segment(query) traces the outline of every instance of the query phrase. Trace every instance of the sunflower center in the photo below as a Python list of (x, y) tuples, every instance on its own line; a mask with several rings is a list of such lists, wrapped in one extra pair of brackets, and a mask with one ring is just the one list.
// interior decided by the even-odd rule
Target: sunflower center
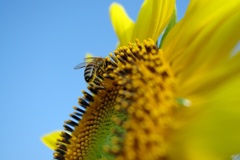
[(112, 152), (120, 159), (164, 159), (167, 154), (166, 152), (170, 134), (173, 129), (173, 120), (177, 105), (176, 106), (175, 89), (175, 79), (170, 67), (164, 59), (162, 51), (157, 49), (153, 41), (149, 40), (142, 42), (136, 41), (136, 43), (131, 44), (127, 47), (122, 47), (115, 51), (115, 56), (121, 61), (114, 72), (117, 76), (115, 78), (122, 87), (119, 93), (122, 97), (117, 99), (118, 104), (114, 108), (127, 115), (127, 120), (121, 122), (121, 126), (127, 132), (123, 136), (123, 141), (118, 141), (117, 145), (122, 149), (117, 152)]
[(88, 89), (93, 93), (90, 94), (84, 91), (84, 97), (79, 100), (79, 104), (84, 108), (79, 108), (75, 107), (76, 112), (70, 116), (75, 120), (70, 120), (65, 123), (65, 129), (72, 134), (63, 133), (63, 139), (59, 141), (59, 147), (54, 154), (56, 159), (99, 159), (103, 158), (108, 159), (158, 159), (163, 159), (166, 157), (167, 143), (171, 132), (173, 128), (173, 119), (176, 108), (175, 87), (175, 80), (168, 63), (165, 62), (162, 51), (157, 48), (152, 40), (146, 40), (141, 44), (137, 39), (136, 42), (119, 48), (115, 52), (104, 59), (106, 64), (101, 73), (96, 72), (96, 77), (101, 77), (98, 85), (90, 84)]

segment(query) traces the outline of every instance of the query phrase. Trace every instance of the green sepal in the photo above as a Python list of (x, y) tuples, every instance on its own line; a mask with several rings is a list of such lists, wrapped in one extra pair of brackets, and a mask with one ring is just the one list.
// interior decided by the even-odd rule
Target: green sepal
[(156, 46), (159, 46), (159, 40), (156, 41)]
[(164, 39), (165, 39), (167, 35), (170, 31), (175, 25), (177, 22), (177, 10), (176, 5), (170, 20), (164, 32), (160, 43), (159, 47), (160, 49), (162, 45), (164, 41)]

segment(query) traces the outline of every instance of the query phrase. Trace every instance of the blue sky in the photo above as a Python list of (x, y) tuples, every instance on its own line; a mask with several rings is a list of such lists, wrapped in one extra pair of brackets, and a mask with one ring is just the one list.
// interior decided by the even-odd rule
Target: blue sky
[[(69, 114), (73, 112), (72, 106), (77, 105), (78, 97), (82, 96), (81, 90), (85, 89), (86, 85), (83, 75), (83, 70), (73, 70), (74, 66), (83, 61), (86, 52), (90, 52), (97, 56), (106, 56), (113, 51), (117, 43), (117, 38), (112, 28), (108, 12), (110, 4), (114, 1), (107, 0), (103, 1), (85, 1), (73, 0), (69, 1), (63, 0), (0, 0), (0, 76), (0, 108), (1, 106), (0, 119), (2, 124), (0, 135), (0, 147), (1, 159), (6, 160), (14, 159), (25, 160), (31, 160), (52, 159), (52, 151), (47, 148), (41, 143), (40, 138), (45, 133), (58, 129), (62, 129), (63, 121), (69, 119)], [(133, 1), (125, 0), (119, 0), (115, 2), (122, 3), (132, 19), (136, 20), (138, 11), (143, 1), (137, 0)], [(188, 0), (178, 0), (177, 3), (179, 19), (184, 15)]]

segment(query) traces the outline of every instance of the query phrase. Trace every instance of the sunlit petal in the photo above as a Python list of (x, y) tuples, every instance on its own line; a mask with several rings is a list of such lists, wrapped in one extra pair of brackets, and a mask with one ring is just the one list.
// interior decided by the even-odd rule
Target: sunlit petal
[[(239, 75), (240, 71), (240, 53), (238, 53), (228, 61), (222, 64), (217, 68), (214, 70), (207, 71), (204, 73), (200, 73), (196, 76), (191, 78), (191, 80), (190, 80), (183, 85), (182, 85), (181, 89), (184, 90), (181, 94), (187, 97), (191, 95), (192, 96), (200, 96), (205, 97), (213, 92), (216, 93), (215, 89), (228, 82), (235, 78), (235, 77)], [(191, 89), (187, 88), (187, 87), (191, 86)]]
[(56, 145), (57, 139), (61, 138), (60, 137), (60, 133), (63, 131), (56, 131), (49, 133), (45, 135), (42, 137), (41, 136), (41, 141), (48, 147), (53, 150), (54, 150), (58, 147)]
[[(232, 49), (240, 39), (240, 34), (239, 30), (240, 26), (240, 1), (236, 0), (231, 0), (227, 3), (223, 3), (226, 1), (209, 1), (209, 3), (192, 1), (187, 13), (184, 19), (174, 27), (165, 40), (163, 45), (163, 49), (166, 54), (166, 58), (172, 63), (173, 70), (179, 75), (179, 83), (183, 84), (182, 87), (185, 88), (184, 84), (190, 84), (187, 87), (191, 88), (191, 84), (187, 82), (192, 80), (190, 78), (186, 79), (186, 77), (204, 76), (205, 73), (210, 70), (213, 69), (221, 63), (229, 59)], [(198, 82), (193, 82), (192, 85), (196, 84)], [(203, 8), (199, 7), (200, 4)]]
[(148, 38), (152, 38), (156, 42), (158, 38), (168, 23), (171, 17), (174, 10), (175, 4), (175, 0), (145, 0), (139, 13), (133, 33), (131, 41), (132, 40), (133, 41), (137, 38), (141, 40), (147, 39)]
[[(185, 160), (190, 160), (194, 159), (198, 160), (202, 159), (206, 160), (210, 160), (214, 159), (219, 160), (223, 160), (230, 159), (230, 156), (240, 152), (239, 148), (240, 144), (239, 128), (240, 120), (239, 116), (240, 114), (239, 100), (240, 90), (239, 91), (240, 85), (240, 75), (236, 75), (234, 79), (231, 80), (231, 83), (226, 83), (216, 89), (214, 92), (218, 94), (212, 94), (206, 98), (201, 100), (201, 104), (194, 106), (189, 112), (185, 112), (180, 119), (184, 119), (189, 123), (174, 135), (177, 140), (172, 145), (172, 152), (171, 156), (177, 159), (177, 157), (185, 157)], [(174, 146), (178, 146), (177, 148)]]
[(134, 25), (134, 23), (129, 17), (122, 6), (121, 5), (117, 3), (113, 3), (110, 7), (110, 16), (112, 23), (114, 29), (117, 35), (120, 42), (120, 45), (125, 45), (130, 41), (132, 32)]

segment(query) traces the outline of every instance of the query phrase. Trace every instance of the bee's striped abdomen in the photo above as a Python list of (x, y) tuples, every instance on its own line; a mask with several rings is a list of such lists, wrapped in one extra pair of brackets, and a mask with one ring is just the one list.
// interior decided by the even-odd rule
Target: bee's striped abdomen
[(95, 72), (95, 67), (94, 63), (89, 63), (85, 68), (84, 75), (84, 79), (85, 77), (86, 82), (90, 82), (92, 79), (94, 75), (93, 75)]

